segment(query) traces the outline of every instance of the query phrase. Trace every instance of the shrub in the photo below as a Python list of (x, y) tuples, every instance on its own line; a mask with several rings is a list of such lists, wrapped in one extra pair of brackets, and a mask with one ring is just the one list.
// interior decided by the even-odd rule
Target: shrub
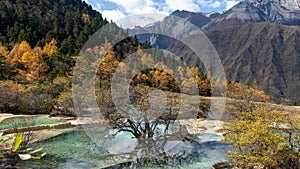
[(29, 85), (31, 86), (27, 86), (27, 87), (22, 94), (20, 105), (20, 109), (19, 111), (20, 113), (35, 114), (50, 114), (54, 108), (55, 101), (52, 97), (51, 95), (44, 91), (43, 90), (42, 88), (36, 85)]
[(0, 93), (1, 91), (0, 100), (0, 110), (1, 112), (5, 112), (23, 114), (47, 114), (51, 113), (54, 107), (54, 100), (51, 95), (44, 91), (40, 86), (36, 85), (26, 85), (28, 86), (21, 85), (11, 81), (0, 81)]
[(19, 109), (21, 97), (22, 93), (24, 90), (23, 86), (15, 83), (16, 82), (10, 81), (0, 81), (0, 94), (1, 92), (0, 99), (0, 111), (3, 112), (11, 112), (15, 111)]
[(66, 91), (61, 93), (60, 94), (57, 100), (57, 103), (60, 114), (61, 112), (64, 115), (70, 116), (74, 116), (74, 117), (76, 116), (74, 108), (72, 94), (71, 90)]
[(225, 136), (224, 142), (232, 143), (233, 149), (228, 154), (228, 156), (235, 166), (239, 168), (261, 168), (276, 169), (278, 168), (295, 169), (300, 167), (299, 159), (300, 157), (300, 143), (299, 130), (300, 132), (299, 118), (294, 117), (291, 113), (272, 110), (266, 109), (258, 109), (251, 112), (241, 112), (229, 122), (225, 124), (224, 129), (228, 132)]

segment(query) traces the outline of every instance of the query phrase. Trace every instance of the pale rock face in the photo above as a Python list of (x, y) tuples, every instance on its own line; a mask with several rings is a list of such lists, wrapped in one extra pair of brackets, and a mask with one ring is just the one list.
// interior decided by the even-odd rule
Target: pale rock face
[[(180, 30), (184, 32), (189, 28), (185, 27), (189, 25), (182, 22), (186, 21), (190, 22), (195, 26), (200, 28), (209, 23), (212, 19), (209, 17), (205, 16), (205, 14), (201, 13), (197, 13), (186, 11), (182, 11), (176, 10), (178, 11), (175, 11), (170, 15), (164, 18), (164, 20), (153, 23), (144, 27), (135, 27), (134, 29), (128, 30), (130, 36), (133, 32), (138, 33), (149, 32), (173, 32), (178, 35), (183, 34), (180, 31), (174, 32), (174, 30)], [(139, 40), (142, 42), (148, 41), (149, 42), (154, 46), (161, 41), (159, 39), (159, 36), (149, 36), (151, 37), (145, 36), (138, 36)], [(218, 13), (214, 13), (210, 15), (218, 15)], [(181, 18), (179, 23), (178, 17), (179, 18)], [(164, 48), (166, 47), (161, 47)]]
[[(237, 21), (239, 23), (247, 23), (268, 22), (281, 24), (286, 25), (300, 25), (300, 0), (244, 0), (239, 3), (230, 9), (224, 12), (220, 13), (215, 12), (207, 13), (197, 13), (185, 11), (176, 11), (171, 14), (172, 15), (178, 16), (194, 24), (199, 28), (207, 30), (211, 28), (220, 23), (223, 24), (223, 21), (231, 21), (230, 23)], [(172, 17), (167, 17), (161, 22), (157, 22), (142, 28), (134, 28), (137, 29), (148, 29), (146, 30), (159, 29), (162, 27), (169, 26), (173, 22)]]
[(289, 10), (300, 10), (300, 0), (246, 0), (252, 3), (256, 6), (266, 5), (267, 4), (271, 2), (271, 3), (276, 4)]
[(298, 25), (300, 22), (300, 0), (246, 0), (239, 3), (235, 6), (224, 13), (219, 17), (212, 21), (216, 23), (226, 20), (234, 19), (238, 20), (242, 22), (270, 22), (282, 24), (293, 25)]
[[(192, 23), (201, 29), (208, 30), (216, 26), (221, 25), (220, 27), (226, 26), (226, 24), (230, 25), (232, 24), (249, 23), (268, 22), (286, 25), (300, 25), (300, 0), (244, 0), (239, 3), (230, 9), (222, 13), (210, 12), (212, 13), (197, 13), (185, 11), (174, 11), (171, 15), (180, 17), (187, 21)], [(162, 29), (166, 27), (172, 30), (174, 21), (173, 17), (167, 16), (163, 21), (154, 23), (145, 27), (136, 27), (135, 30), (158, 30)]]

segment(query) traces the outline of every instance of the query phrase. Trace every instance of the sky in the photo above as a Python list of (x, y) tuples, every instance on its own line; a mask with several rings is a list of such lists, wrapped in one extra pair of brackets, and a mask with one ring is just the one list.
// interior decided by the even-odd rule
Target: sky
[[(144, 26), (148, 24), (156, 21), (161, 20), (167, 15), (176, 10), (185, 10), (195, 12), (203, 12), (207, 13), (209, 12), (216, 11), (221, 12), (231, 8), (241, 0), (84, 0), (89, 4), (93, 6), (93, 8), (102, 13), (103, 17), (107, 18), (109, 21), (111, 20), (124, 27), (125, 28), (131, 28), (137, 25)], [(133, 19), (132, 16), (138, 16)], [(148, 15), (143, 15), (148, 12)]]

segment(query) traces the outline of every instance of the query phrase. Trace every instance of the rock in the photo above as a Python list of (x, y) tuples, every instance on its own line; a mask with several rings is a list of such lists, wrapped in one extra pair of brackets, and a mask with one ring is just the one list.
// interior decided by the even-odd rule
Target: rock
[(212, 169), (226, 169), (234, 167), (233, 166), (231, 163), (227, 162), (221, 162), (214, 164), (212, 167)]

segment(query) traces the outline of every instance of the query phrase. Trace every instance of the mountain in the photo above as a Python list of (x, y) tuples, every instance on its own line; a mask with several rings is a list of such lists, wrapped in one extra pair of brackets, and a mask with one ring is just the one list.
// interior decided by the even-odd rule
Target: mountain
[(222, 13), (215, 12), (207, 13), (196, 12), (182, 11), (177, 10), (172, 13), (161, 22), (156, 22), (148, 26), (144, 27), (137, 27), (134, 29), (141, 29), (150, 30), (157, 29), (157, 27), (162, 27), (167, 25), (175, 19), (169, 16), (178, 16), (204, 30), (207, 31), (215, 29), (222, 29), (225, 27), (243, 24), (248, 23), (252, 23), (267, 22), (280, 24), (285, 25), (300, 25), (300, 0), (245, 0), (240, 2), (236, 5), (230, 9)]
[(300, 0), (246, 0), (239, 3), (230, 9), (219, 16), (213, 21), (206, 26), (206, 29), (221, 28), (227, 26), (238, 25), (242, 23), (248, 23), (267, 22), (276, 23), (286, 25), (300, 25)]
[[(202, 28), (202, 27), (210, 22), (211, 22), (212, 19), (209, 17), (215, 17), (215, 13), (206, 14), (206, 15), (202, 13), (198, 13), (186, 11), (180, 11), (178, 10), (172, 13), (171, 14), (171, 15), (181, 17), (179, 18), (184, 18), (186, 20), (190, 22), (196, 26), (200, 28)], [(162, 22), (166, 22), (170, 17), (168, 19), (168, 17)]]
[(221, 14), (215, 19), (203, 28), (218, 52), (224, 65), (225, 70), (228, 80), (236, 81), (253, 86), (256, 82), (261, 90), (262, 89), (268, 94), (272, 96), (277, 100), (281, 98), (288, 98), (294, 101), (300, 101), (299, 90), (300, 84), (300, 48), (298, 44), (300, 41), (300, 0), (246, 0), (239, 3), (227, 11)]
[(300, 95), (299, 91), (300, 85), (300, 26), (287, 26), (270, 23), (255, 23), (229, 27), (222, 30), (215, 30), (206, 33), (208, 37), (215, 47), (219, 54), (224, 66), (227, 79), (249, 85), (250, 86), (254, 86), (257, 82), (258, 87), (263, 90), (268, 94), (272, 96), (277, 100), (281, 98), (288, 98), (294, 101), (300, 101)]
[[(264, 90), (267, 94), (271, 96), (274, 101), (279, 101), (283, 98), (288, 98), (293, 102), (299, 102), (300, 98), (299, 94), (300, 82), (300, 48), (299, 44), (300, 40), (300, 26), (288, 26), (271, 23), (261, 22), (263, 23), (250, 23), (206, 32), (207, 36), (217, 51), (222, 62), (225, 72), (227, 81), (232, 81), (239, 82), (248, 86), (256, 87), (260, 90)], [(168, 48), (169, 51), (181, 55), (188, 65), (194, 65), (199, 60), (196, 60), (197, 56), (183, 44), (177, 43), (172, 43)], [(202, 71), (206, 68), (200, 67)]]
[[(177, 23), (176, 28), (178, 30), (180, 29), (185, 30), (185, 26), (184, 23), (182, 23), (178, 24), (178, 18), (184, 18), (180, 21), (182, 22), (186, 22), (186, 21), (190, 22), (196, 26), (200, 28), (201, 28), (211, 22), (212, 20), (213, 19), (209, 16), (213, 17), (217, 14), (208, 14), (198, 13), (186, 11), (181, 11), (177, 10), (172, 13), (161, 21), (156, 22), (151, 24), (144, 27), (136, 26), (135, 28), (131, 29), (128, 30), (130, 36), (131, 35), (135, 32), (137, 32), (141, 33), (146, 32), (156, 32), (154, 31), (166, 32), (166, 30), (171, 31), (173, 30), (175, 26), (174, 23)], [(170, 38), (159, 35), (158, 36), (154, 35), (146, 34), (142, 34), (138, 35), (138, 37), (141, 42), (146, 42), (146, 41), (150, 42), (153, 46), (165, 49), (169, 47), (171, 45), (170, 44), (174, 43), (174, 40), (170, 39)], [(177, 33), (176, 32), (173, 31), (173, 33)], [(178, 32), (179, 35), (181, 33), (179, 32)]]
[(82, 46), (92, 34), (103, 26), (107, 21), (103, 19), (100, 13), (95, 10), (93, 10), (91, 6), (80, 0), (7, 0), (3, 1), (0, 1), (0, 43), (10, 48), (16, 43), (19, 43), (25, 39), (32, 47), (37, 46), (43, 46), (46, 42), (50, 42), (52, 38), (56, 39), (62, 53), (73, 55), (77, 53), (82, 47)]
[(207, 17), (212, 18), (210, 19), (214, 19), (220, 16), (222, 14), (218, 12), (210, 12), (208, 13), (203, 14)]
[(205, 16), (205, 14), (186, 11), (182, 11), (176, 10), (178, 11), (175, 11), (168, 16), (163, 19), (163, 21), (159, 21), (152, 24), (148, 25), (144, 27), (137, 26), (133, 29), (128, 31), (130, 32), (135, 31), (139, 32), (146, 31), (160, 30), (172, 26), (174, 22), (177, 22), (177, 17), (183, 18), (184, 21), (188, 21), (200, 28), (201, 28), (211, 22), (213, 20), (209, 17)]
[[(299, 102), (300, 98), (299, 87), (300, 89), (300, 48), (299, 44), (300, 40), (300, 0), (245, 0), (223, 13), (214, 13), (210, 14), (196, 13), (184, 11), (176, 11), (166, 18), (161, 22), (156, 22), (149, 27), (139, 28), (141, 30), (160, 30), (165, 29), (174, 32), (174, 25), (178, 25), (185, 26), (181, 23), (171, 23), (176, 21), (172, 15), (178, 16), (193, 23), (202, 23), (197, 26), (204, 31), (215, 47), (219, 54), (223, 64), (227, 78), (231, 81), (236, 81), (251, 86), (258, 85), (258, 88), (263, 90), (274, 98), (277, 102), (282, 98), (288, 98), (292, 101)], [(154, 41), (152, 41), (152, 45), (160, 48), (174, 50), (182, 48), (173, 40), (170, 40), (166, 37), (156, 36)], [(139, 36), (142, 41), (149, 41), (154, 35), (149, 36), (151, 37)], [(190, 57), (192, 53), (187, 53), (186, 57)]]

